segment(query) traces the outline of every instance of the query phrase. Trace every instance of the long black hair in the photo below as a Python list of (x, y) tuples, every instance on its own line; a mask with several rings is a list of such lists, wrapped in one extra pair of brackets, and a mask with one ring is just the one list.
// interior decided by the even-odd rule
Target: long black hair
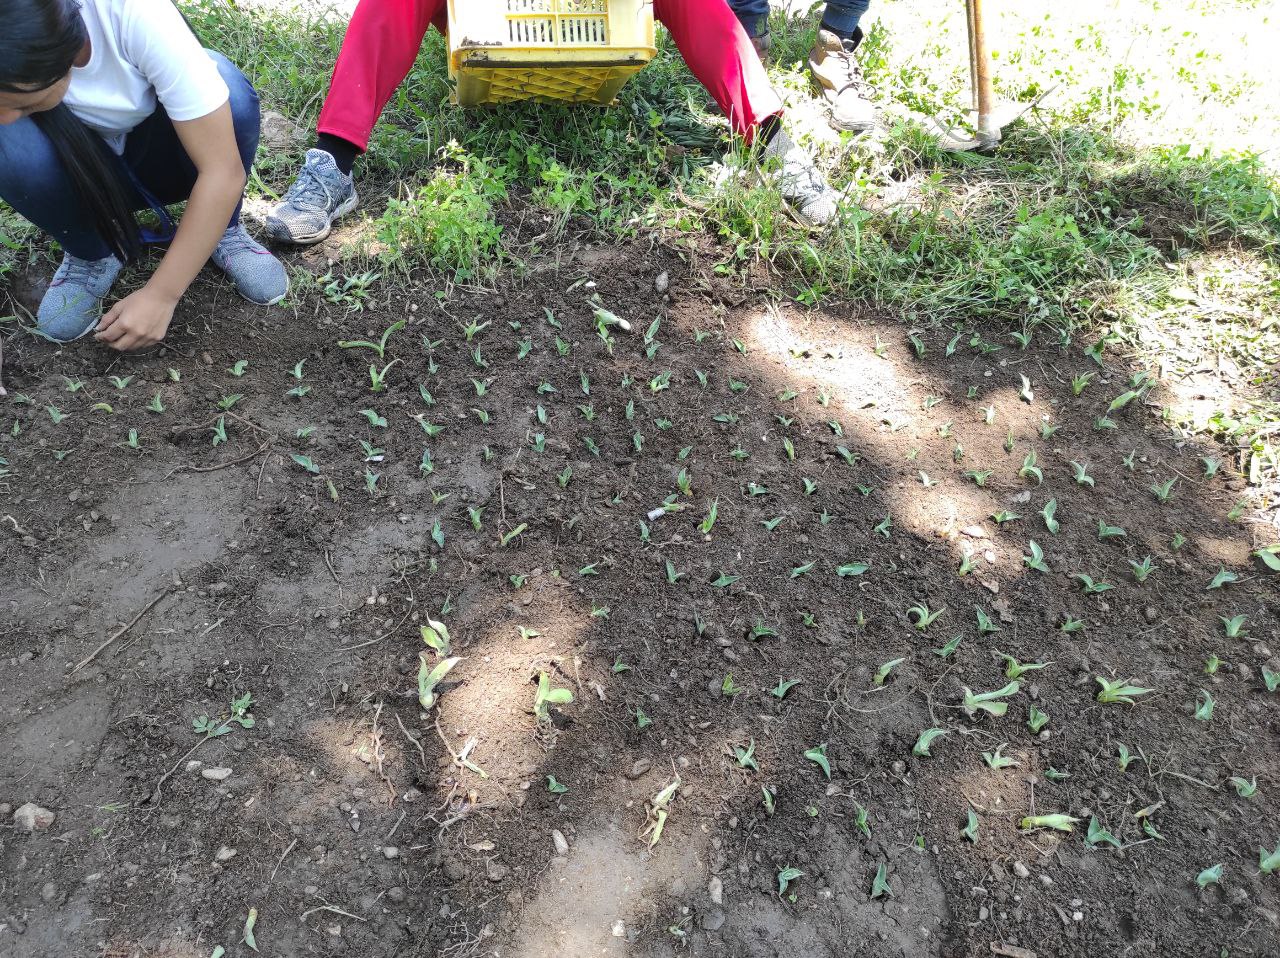
[[(139, 231), (132, 209), (135, 192), (124, 178), (120, 162), (108, 149), (104, 140), (85, 126), (63, 102), (51, 110), (34, 113), (31, 118), (49, 138), (97, 230), (115, 255), (126, 261), (135, 258), (139, 250)], [(61, 81), (70, 71), (89, 37), (77, 0), (0, 0), (0, 91), (15, 93), (39, 92)]]

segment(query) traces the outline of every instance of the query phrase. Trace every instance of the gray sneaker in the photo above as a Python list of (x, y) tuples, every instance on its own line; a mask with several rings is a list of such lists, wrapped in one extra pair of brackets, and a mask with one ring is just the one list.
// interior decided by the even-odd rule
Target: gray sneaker
[(274, 305), (282, 301), (289, 291), (289, 279), (284, 265), (273, 255), (249, 235), (240, 223), (228, 228), (210, 258), (234, 283), (242, 297), (256, 304), (266, 306)]
[(780, 128), (761, 152), (761, 162), (766, 180), (776, 182), (784, 202), (798, 221), (806, 227), (823, 227), (837, 216), (840, 196), (827, 183), (810, 156), (792, 141), (785, 129)]
[(109, 292), (124, 264), (114, 256), (96, 260), (85, 260), (66, 254), (39, 306), (37, 317), (37, 331), (52, 340), (63, 343), (75, 340), (92, 331), (101, 317), (103, 299)]
[(856, 43), (847, 41), (826, 30), (819, 30), (815, 44), (810, 53), (809, 60), (810, 71), (829, 110), (829, 122), (834, 129), (856, 132), (866, 132), (876, 125), (877, 111), (871, 96), (871, 89), (864, 77), (855, 55)]
[(314, 147), (308, 151), (303, 168), (281, 202), (268, 216), (266, 222), (267, 235), (278, 242), (309, 246), (328, 237), (334, 222), (354, 210), (359, 204), (352, 176), (341, 172), (330, 154)]

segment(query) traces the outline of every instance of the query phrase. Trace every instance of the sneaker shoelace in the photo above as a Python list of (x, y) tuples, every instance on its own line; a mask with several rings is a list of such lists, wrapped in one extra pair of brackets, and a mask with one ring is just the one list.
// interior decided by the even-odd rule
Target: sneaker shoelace
[(75, 281), (87, 286), (98, 278), (98, 261), (87, 260), (69, 256), (65, 262), (66, 271), (59, 284), (60, 285)]
[(854, 90), (860, 97), (867, 98), (869, 94), (869, 89), (854, 52), (854, 48), (848, 46), (846, 42), (842, 42), (841, 50), (832, 54), (841, 60), (845, 68), (844, 72), (849, 80), (835, 92), (838, 95), (848, 90)]
[(285, 201), (302, 209), (326, 214), (332, 201), (332, 195), (317, 175), (310, 164), (305, 164), (299, 174), (298, 177), (285, 196)]
[(218, 246), (219, 251), (228, 259), (235, 254), (245, 252), (256, 254), (260, 253), (260, 246), (240, 227), (233, 227), (227, 231)]

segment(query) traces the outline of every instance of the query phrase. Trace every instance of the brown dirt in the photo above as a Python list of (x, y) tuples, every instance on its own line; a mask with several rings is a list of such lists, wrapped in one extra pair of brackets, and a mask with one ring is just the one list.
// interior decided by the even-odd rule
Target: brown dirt
[[(638, 248), (585, 250), (500, 292), (436, 297), (429, 287), (386, 288), (358, 314), (309, 298), (292, 314), (244, 309), (223, 285), (203, 284), (183, 305), (166, 350), (137, 358), (10, 337), (0, 537), (5, 620), (0, 625), (0, 803), (38, 802), (59, 816), (47, 833), (0, 832), (0, 953), (11, 957), (249, 955), (241, 937), (251, 907), (261, 954), (611, 956), (1019, 955), (1271, 955), (1280, 940), (1280, 878), (1259, 876), (1257, 850), (1280, 842), (1277, 698), (1262, 687), (1280, 619), (1275, 578), (1250, 560), (1250, 527), (1226, 518), (1242, 487), (1230, 470), (1205, 481), (1197, 449), (1160, 425), (1156, 394), (1116, 415), (1117, 431), (1095, 432), (1092, 424), (1131, 374), (1043, 342), (984, 354), (946, 329), (920, 332), (928, 352), (918, 360), (897, 321), (851, 307), (802, 312), (705, 273), (695, 254)], [(418, 627), (427, 616), (445, 619), (461, 659), (429, 716), (417, 704)], [(958, 707), (963, 686), (988, 692), (1007, 683), (996, 651), (1052, 665), (1026, 674), (1006, 716), (971, 720)], [(336, 348), (401, 320), (387, 392), (369, 392), (369, 351)], [(204, 743), (186, 763), (197, 715), (219, 716), (248, 691), (256, 724)], [(594, 331), (584, 280), (636, 328), (608, 353)], [(655, 850), (641, 840), (647, 802), (678, 775), (682, 784)], [(1095, 677), (1132, 678), (1156, 690), (1133, 706), (1098, 704)], [(576, 696), (541, 725), (530, 712), (537, 670)], [(1082, 817), (1075, 834), (1017, 830), (1030, 811)], [(217, 399), (239, 392), (225, 445), (210, 445)], [(361, 438), (385, 450), (376, 493), (366, 492)], [(159, 595), (159, 603), (85, 669), (71, 669)], [(478, 371), (458, 326), (476, 319), (493, 324), (475, 338), (489, 367)], [(1125, 847), (1085, 847), (1091, 814)], [(1218, 616), (1248, 615), (1248, 638), (1226, 639)], [(944, 613), (922, 633), (906, 613), (918, 602)], [(1029, 538), (1044, 547), (1050, 575), (1023, 566)], [(911, 753), (920, 731), (947, 728), (927, 758)], [(1139, 586), (1127, 563), (1150, 553), (1160, 568)], [(1074, 572), (1115, 584), (1104, 596), (1083, 596)], [(981, 756), (1001, 743), (1018, 766), (993, 771)], [(753, 741), (759, 773), (736, 766), (731, 749)], [(1211, 723), (1191, 717), (1201, 688), (1217, 701)], [(1055, 497), (1062, 530), (1051, 535), (1036, 512)], [(1194, 876), (1221, 861), (1223, 883), (1199, 891)], [(802, 753), (826, 742), (831, 781)], [(1074, 483), (1069, 461), (1089, 462), (1095, 489)], [(312, 393), (286, 399), (299, 359)], [(1148, 487), (1176, 476), (1173, 501), (1161, 506)], [(646, 358), (642, 333), (658, 317), (660, 351)], [(1229, 776), (1257, 777), (1257, 795), (1238, 798)], [(1100, 377), (1075, 399), (1070, 376), (1093, 368)], [(475, 774), (448, 756), (474, 739)], [(883, 863), (892, 894), (871, 899), (872, 878)], [(1017, 476), (1034, 448), (1044, 485)], [(685, 510), (639, 525), (671, 495)], [(1032, 702), (1051, 717), (1038, 736), (1026, 724)], [(1158, 803), (1153, 840), (1133, 813)], [(777, 873), (788, 866), (804, 873), (779, 897)], [(975, 843), (960, 836), (971, 808), (981, 821)], [(715, 500), (719, 518), (707, 537), (696, 528)], [(1223, 565), (1241, 581), (1205, 591)], [(870, 838), (854, 827), (857, 803), (869, 810)], [(974, 467), (994, 470), (982, 489), (963, 477)], [(863, 576), (837, 577), (837, 565), (868, 562)], [(783, 678), (800, 680), (782, 700), (767, 693)], [(760, 786), (776, 788), (776, 813), (765, 814)], [(1100, 518), (1129, 534), (1100, 542)], [(975, 605), (1001, 630), (980, 636)], [(1003, 508), (1024, 516), (1000, 528), (990, 517)], [(319, 478), (293, 463), (293, 452), (313, 457)], [(882, 663), (901, 658), (882, 687), (873, 680)], [(429, 440), (413, 416), (447, 427)], [(648, 382), (667, 369), (671, 388), (653, 393)], [(689, 498), (676, 489), (682, 465), (693, 479)], [(1122, 772), (1116, 742), (1136, 756)], [(966, 548), (978, 568), (956, 574)], [(953, 657), (933, 653), (961, 635)], [(158, 390), (166, 411), (145, 411)]]

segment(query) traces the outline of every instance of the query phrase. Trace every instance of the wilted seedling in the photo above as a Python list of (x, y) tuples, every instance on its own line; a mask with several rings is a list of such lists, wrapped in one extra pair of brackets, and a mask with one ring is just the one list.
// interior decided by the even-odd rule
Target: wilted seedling
[(515, 539), (528, 529), (527, 523), (522, 522), (510, 531), (500, 536), (500, 545), (505, 548)]
[(980, 710), (997, 717), (1005, 715), (1009, 704), (1002, 700), (1016, 694), (1020, 689), (1020, 683), (1016, 680), (1009, 683), (1004, 687), (991, 692), (973, 693), (966, 687), (962, 688), (963, 694), (962, 707), (971, 718)]
[(1066, 814), (1051, 814), (1040, 816), (1028, 816), (1021, 819), (1018, 825), (1019, 829), (1024, 831), (1045, 828), (1071, 833), (1079, 819)]
[(1052, 534), (1057, 534), (1060, 528), (1060, 524), (1056, 517), (1057, 503), (1056, 499), (1050, 499), (1043, 508), (1040, 513), (1047, 529)]
[(544, 669), (538, 672), (537, 689), (533, 706), (533, 711), (539, 722), (546, 722), (550, 720), (550, 707), (571, 704), (574, 699), (572, 692), (566, 688), (552, 688), (550, 676)]
[(931, 610), (926, 603), (919, 603), (908, 609), (908, 616), (917, 630), (923, 632), (946, 611), (945, 607), (935, 611)]
[(1196, 885), (1202, 890), (1212, 884), (1220, 884), (1224, 871), (1224, 865), (1220, 863), (1203, 870), (1196, 876), (1195, 881)]
[(830, 781), (831, 775), (830, 764), (826, 754), (827, 744), (823, 743), (805, 751), (803, 757), (817, 764), (822, 770), (826, 778)]
[(754, 757), (755, 745), (753, 738), (747, 747), (735, 746), (733, 748), (735, 759), (739, 767), (749, 769), (757, 772), (761, 771)]
[(942, 728), (932, 727), (921, 732), (912, 750), (912, 754), (919, 757), (931, 757), (930, 748), (933, 742), (940, 737), (948, 734), (947, 730)]
[(1134, 698), (1154, 691), (1153, 689), (1141, 687), (1131, 684), (1133, 680), (1128, 679), (1109, 681), (1101, 677), (1094, 677), (1101, 687), (1096, 700), (1105, 704), (1135, 704)]
[(1024, 556), (1023, 561), (1027, 568), (1047, 574), (1052, 572), (1051, 569), (1044, 560), (1044, 554), (1042, 548), (1033, 540), (1029, 540), (1030, 555)]
[(967, 824), (961, 831), (962, 837), (976, 844), (979, 825), (979, 820), (975, 812), (969, 808), (967, 815)]
[(1002, 754), (1003, 749), (1008, 743), (1002, 743), (992, 752), (984, 752), (983, 755), (984, 760), (989, 767), (995, 770), (1000, 770), (1009, 767), (1014, 767), (1018, 765), (1017, 761)]
[(1239, 576), (1235, 573), (1227, 570), (1221, 566), (1219, 571), (1213, 578), (1207, 588), (1207, 590), (1214, 590), (1221, 589), (1224, 585), (1237, 582), (1239, 581)]
[(874, 686), (883, 686), (892, 670), (898, 665), (905, 661), (905, 658), (897, 658), (884, 663), (877, 671), (873, 679)]
[(1074, 479), (1078, 485), (1085, 486), (1092, 488), (1095, 486), (1095, 481), (1088, 473), (1088, 464), (1082, 464), (1071, 460), (1070, 464), (1073, 470)]
[(1201, 721), (1208, 722), (1212, 720), (1213, 713), (1215, 702), (1213, 696), (1206, 690), (1200, 690), (1197, 697), (1197, 706), (1194, 713), (1194, 719)]
[(651, 851), (659, 841), (669, 814), (670, 806), (678, 791), (682, 779), (678, 776), (653, 797), (646, 805), (647, 824), (640, 836), (642, 840), (648, 835), (648, 847)]
[(380, 360), (384, 359), (389, 339), (393, 334), (406, 326), (407, 321), (401, 320), (394, 323), (383, 333), (377, 343), (363, 340), (339, 341), (338, 346), (343, 349), (364, 348), (374, 351)]
[(1154, 561), (1150, 555), (1146, 555), (1141, 562), (1132, 560), (1128, 560), (1131, 567), (1133, 576), (1138, 583), (1144, 583), (1150, 575), (1156, 568)]

